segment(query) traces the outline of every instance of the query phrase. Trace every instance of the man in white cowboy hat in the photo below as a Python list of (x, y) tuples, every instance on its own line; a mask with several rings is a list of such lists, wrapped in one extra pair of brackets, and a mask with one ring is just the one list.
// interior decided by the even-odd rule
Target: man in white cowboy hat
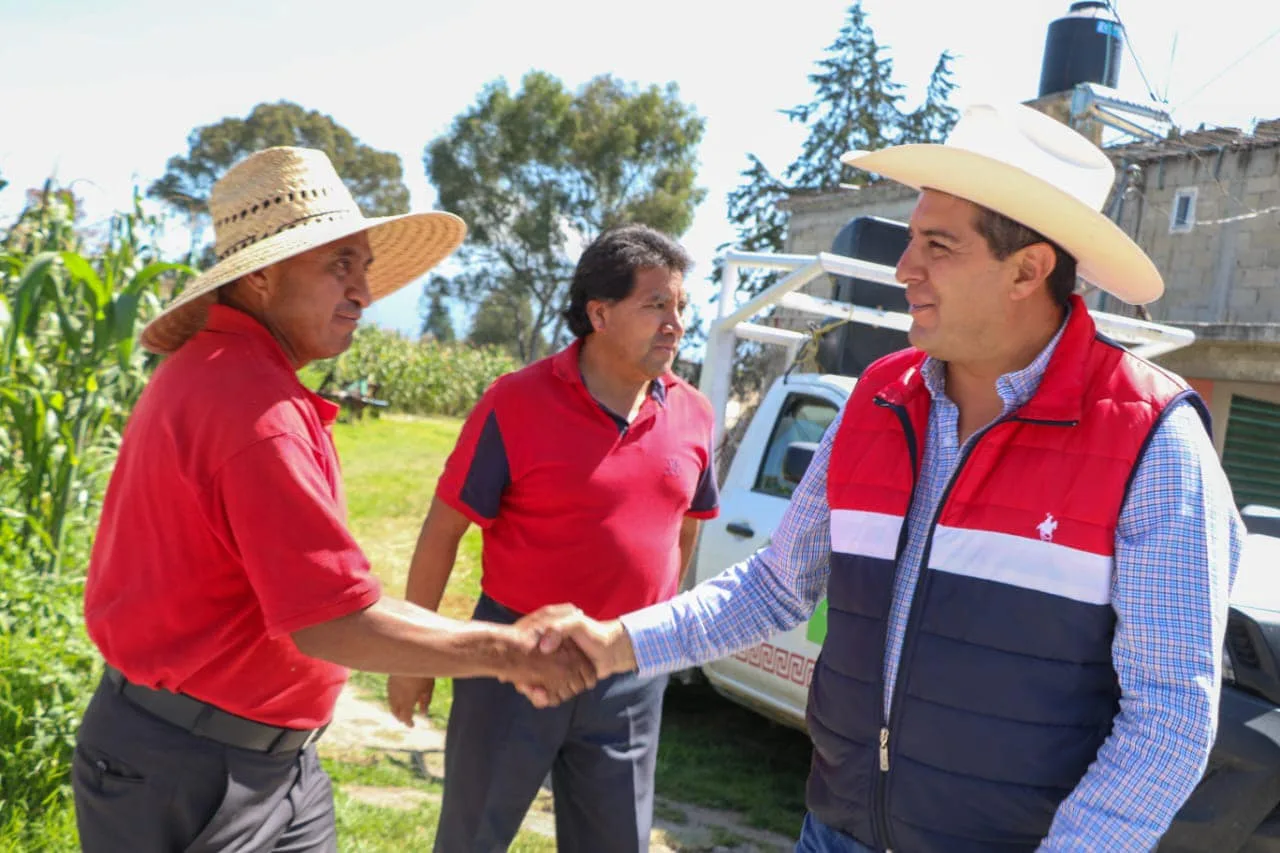
[(910, 242), (897, 267), (913, 316), (909, 348), (869, 366), (824, 440), (768, 547), (674, 601), (601, 624), (566, 609), (544, 613), (541, 622), (577, 639), (605, 673), (635, 669), (646, 674), (686, 667), (746, 648), (807, 618), (825, 594), (829, 607), (827, 638), (813, 677), (807, 716), (814, 752), (799, 853), (838, 851), (1136, 851), (1153, 849), (1198, 781), (1214, 739), (1227, 599), (1243, 531), (1208, 432), (1204, 405), (1182, 380), (1101, 338), (1074, 287), (1077, 274), (1131, 304), (1155, 300), (1164, 286), (1152, 263), (1100, 210), (1114, 178), (1107, 157), (1075, 132), (1030, 108), (978, 106), (967, 111), (945, 145), (910, 145), (845, 155), (844, 162), (922, 190), (910, 220)]
[(88, 572), (85, 600), (86, 628), (106, 660), (106, 671), (79, 728), (72, 777), (81, 843), (85, 851), (336, 851), (332, 793), (313, 744), (329, 721), (349, 668), (423, 676), (487, 676), (538, 680), (558, 700), (594, 684), (594, 671), (580, 652), (546, 657), (531, 630), (452, 620), (383, 596), (347, 526), (338, 460), (330, 431), (338, 408), (302, 386), (295, 371), (313, 360), (335, 356), (347, 348), (364, 308), (419, 277), (460, 245), (466, 226), (443, 211), (366, 220), (323, 152), (275, 147), (253, 155), (229, 170), (210, 195), (218, 261), (145, 328), (140, 339), (149, 350), (166, 355), (131, 414), (106, 496)]

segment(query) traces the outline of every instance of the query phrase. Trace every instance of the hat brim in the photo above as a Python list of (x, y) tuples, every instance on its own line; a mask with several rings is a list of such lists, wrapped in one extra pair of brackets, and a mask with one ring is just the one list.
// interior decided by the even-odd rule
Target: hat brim
[(1142, 305), (1160, 298), (1165, 287), (1158, 269), (1142, 249), (1111, 220), (1069, 194), (1015, 166), (964, 149), (936, 144), (911, 144), (874, 151), (851, 151), (840, 157), (843, 163), (893, 180), (919, 190), (930, 189), (953, 195), (1001, 214), (1040, 233), (1060, 245), (1077, 260), (1077, 275), (1131, 305)]
[(170, 354), (203, 327), (217, 288), (255, 271), (356, 233), (367, 231), (374, 262), (369, 270), (368, 279), (372, 300), (376, 301), (415, 281), (457, 249), (466, 236), (466, 225), (458, 216), (446, 212), (435, 211), (422, 213), (370, 218), (358, 217), (303, 225), (288, 229), (251, 245), (216, 264), (189, 282), (180, 295), (147, 324), (140, 336), (142, 346), (155, 354)]

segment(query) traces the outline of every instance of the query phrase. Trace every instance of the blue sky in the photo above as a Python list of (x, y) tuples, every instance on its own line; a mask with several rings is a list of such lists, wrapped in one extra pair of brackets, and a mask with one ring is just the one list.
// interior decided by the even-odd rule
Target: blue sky
[[(839, 29), (848, 5), (844, 0), (714, 0), (655, 0), (626, 6), (594, 0), (492, 0), (488, 2), (229, 0), (201, 4), (150, 0), (0, 0), (4, 47), (0, 54), (0, 174), (12, 184), (0, 196), (0, 219), (15, 214), (23, 190), (53, 173), (85, 198), (91, 220), (128, 206), (133, 186), (146, 187), (173, 154), (185, 152), (189, 130), (231, 115), (243, 116), (258, 102), (287, 99), (330, 114), (366, 143), (401, 155), (415, 210), (432, 206), (435, 194), (423, 175), (422, 151), (474, 98), (485, 83), (502, 76), (514, 85), (530, 68), (548, 71), (575, 86), (604, 71), (642, 84), (672, 81), (708, 121), (701, 152), (700, 182), (709, 192), (684, 240), (698, 264), (689, 282), (694, 302), (703, 303), (713, 290), (707, 276), (716, 246), (733, 236), (725, 217), (725, 198), (751, 150), (777, 171), (794, 158), (804, 134), (777, 112), (810, 97), (807, 75)], [(1179, 124), (1242, 125), (1280, 113), (1280, 6), (1244, 0), (1116, 0), (1143, 69), (1157, 92), (1167, 92)], [(940, 51), (956, 53), (957, 104), (987, 99), (1024, 100), (1036, 95), (1046, 27), (1069, 6), (1068, 0), (863, 0), (879, 40), (888, 47), (910, 102), (918, 99)], [(370, 314), (375, 323), (416, 330), (419, 286), (414, 285), (376, 305)], [(1131, 55), (1125, 51), (1120, 90), (1135, 97), (1146, 94)]]

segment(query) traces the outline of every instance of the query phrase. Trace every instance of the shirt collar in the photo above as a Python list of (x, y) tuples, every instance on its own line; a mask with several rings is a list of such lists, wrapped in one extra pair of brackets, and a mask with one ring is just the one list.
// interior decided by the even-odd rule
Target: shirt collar
[[(552, 370), (554, 375), (572, 384), (578, 385), (586, 390), (580, 367), (580, 354), (584, 338), (580, 338), (552, 357)], [(675, 376), (669, 372), (663, 376), (656, 378), (650, 383), (649, 396), (665, 409), (667, 394)]]
[(279, 343), (265, 326), (248, 314), (230, 306), (215, 303), (209, 307), (206, 321), (200, 335), (232, 335), (246, 339), (251, 347), (259, 352), (267, 361), (280, 369), (282, 373), (287, 373), (290, 379), (311, 403), (325, 426), (330, 426), (336, 421), (341, 407), (304, 387), (298, 377), (295, 368)]
[[(997, 379), (996, 388), (1007, 412), (1027, 404), (1038, 390), (1054, 353), (1059, 345), (1071, 316), (1072, 306), (1069, 305), (1061, 323), (1052, 339), (1030, 364), (1019, 370), (1002, 375)], [(945, 362), (931, 357), (927, 357), (921, 366), (922, 378), (933, 400), (946, 399), (945, 382)]]

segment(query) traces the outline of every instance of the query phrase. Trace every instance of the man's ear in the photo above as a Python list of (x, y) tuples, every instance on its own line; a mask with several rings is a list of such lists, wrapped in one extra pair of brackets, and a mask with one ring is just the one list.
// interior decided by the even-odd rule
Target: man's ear
[(266, 303), (271, 286), (272, 266), (246, 274), (219, 288), (218, 302), (237, 306), (244, 310), (256, 310)]
[(599, 332), (604, 330), (607, 324), (608, 303), (604, 300), (589, 300), (586, 304), (586, 313), (594, 331)]
[(249, 273), (241, 277), (237, 283), (242, 287), (258, 296), (265, 296), (269, 290), (270, 284), (270, 267), (259, 270)]
[(1037, 291), (1040, 284), (1046, 282), (1056, 266), (1056, 252), (1047, 242), (1036, 242), (1019, 250), (1012, 259), (1016, 263), (1015, 276), (1011, 292), (1014, 299), (1019, 300), (1027, 298)]

